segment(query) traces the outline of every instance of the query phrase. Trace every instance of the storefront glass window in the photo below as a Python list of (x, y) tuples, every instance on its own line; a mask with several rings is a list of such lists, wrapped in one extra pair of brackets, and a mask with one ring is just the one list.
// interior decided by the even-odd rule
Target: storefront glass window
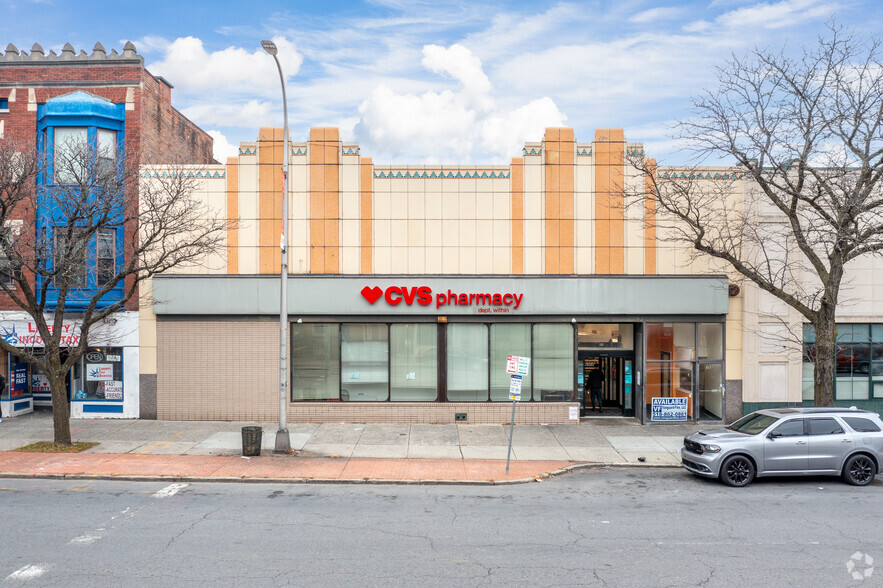
[(30, 377), (30, 365), (24, 359), (13, 355), (10, 367), (10, 376), (8, 385), (10, 392), (10, 397), (12, 400), (30, 395), (29, 381)]
[(82, 389), (74, 391), (73, 398), (79, 400), (123, 400), (123, 349), (116, 347), (89, 347), (83, 357), (85, 378)]
[(723, 363), (700, 363), (698, 367), (699, 420), (723, 420), (724, 409), (723, 402), (724, 398), (723, 391)]
[[(879, 324), (855, 323), (857, 324), (836, 324), (837, 334), (835, 352), (835, 400), (864, 400), (883, 397), (883, 325)], [(814, 385), (814, 361), (816, 354), (814, 330), (811, 325), (805, 324), (803, 330), (803, 400), (813, 401)]]
[(447, 331), (447, 399), (451, 401), (488, 401), (488, 326), (483, 324), (448, 324)]
[(536, 324), (533, 328), (533, 341), (534, 357), (532, 361), (534, 400), (549, 401), (573, 401), (574, 381), (574, 333), (572, 325), (562, 324)]
[(296, 324), (291, 324), (291, 396), (293, 401), (310, 400), (340, 400), (340, 361), (339, 324)]
[(386, 401), (389, 396), (388, 361), (389, 357), (388, 327), (384, 324), (343, 324), (341, 330), (341, 401)]
[(390, 400), (395, 401), (434, 401), (437, 397), (437, 353), (438, 327), (434, 324), (393, 324), (390, 328), (390, 368), (391, 372), (390, 385)]
[(698, 346), (697, 355), (699, 360), (719, 360), (723, 359), (723, 323), (700, 323), (698, 326)]
[(835, 367), (835, 395), (837, 399), (848, 400), (864, 400), (869, 398), (871, 350), (870, 339), (870, 324), (838, 324), (837, 329)]
[(12, 383), (12, 378), (7, 375), (10, 371), (9, 370), (11, 362), (9, 356), (4, 352), (0, 352), (0, 357), (2, 357), (3, 366), (2, 370), (3, 384), (0, 388), (0, 400), (9, 400)]
[(600, 324), (578, 324), (578, 343), (579, 349), (615, 349), (630, 350), (634, 348), (633, 324), (602, 323)]
[[(529, 324), (492, 324), (490, 328), (491, 370), (491, 386), (490, 397), (492, 401), (509, 401), (510, 375), (506, 371), (506, 362), (508, 354), (524, 357), (531, 357), (531, 328)], [(531, 377), (530, 374), (522, 380), (522, 399), (529, 400), (532, 394)]]
[(647, 361), (662, 360), (689, 361), (695, 359), (695, 323), (647, 323)]
[(802, 400), (807, 401), (812, 401), (814, 398), (814, 364), (810, 362), (804, 356), (804, 360), (802, 364)]
[[(648, 362), (646, 369), (646, 419), (652, 421), (665, 420), (693, 420), (693, 393), (694, 387), (692, 362), (667, 362)], [(657, 402), (657, 415), (653, 413), (654, 398), (670, 399), (675, 398), (686, 399), (685, 406), (683, 403), (668, 405), (660, 408), (661, 404)]]

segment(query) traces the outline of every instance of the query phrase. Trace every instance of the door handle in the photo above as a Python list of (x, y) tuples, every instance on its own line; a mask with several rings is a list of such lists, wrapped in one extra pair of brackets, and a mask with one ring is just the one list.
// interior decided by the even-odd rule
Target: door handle
[(843, 438), (842, 443), (850, 443), (853, 441), (849, 439), (844, 439)]
[(797, 440), (796, 445), (805, 445), (806, 443), (806, 441), (798, 441)]

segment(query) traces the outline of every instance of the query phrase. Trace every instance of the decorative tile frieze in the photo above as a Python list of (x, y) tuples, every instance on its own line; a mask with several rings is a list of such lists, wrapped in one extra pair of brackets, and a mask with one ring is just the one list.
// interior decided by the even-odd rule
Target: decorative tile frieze
[(185, 172), (170, 171), (164, 170), (147, 170), (140, 173), (140, 177), (149, 178), (162, 178), (179, 177), (200, 178), (225, 178), (225, 171), (211, 170), (196, 170), (198, 171), (189, 170)]
[(508, 170), (483, 170), (465, 171), (459, 170), (455, 171), (451, 170), (374, 170), (374, 178), (415, 179), (429, 179), (433, 178), (450, 179), (502, 179), (511, 177)]
[(657, 178), (676, 179), (742, 179), (742, 173), (732, 172), (729, 173), (725, 172), (715, 172), (712, 176), (711, 172), (702, 173), (702, 172), (697, 173), (693, 172), (687, 173), (683, 171), (680, 172), (674, 171), (657, 172)]

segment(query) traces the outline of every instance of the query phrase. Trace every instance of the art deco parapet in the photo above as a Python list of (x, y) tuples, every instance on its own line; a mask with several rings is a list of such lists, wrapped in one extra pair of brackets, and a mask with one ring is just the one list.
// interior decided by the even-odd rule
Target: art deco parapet
[(110, 62), (114, 63), (143, 65), (144, 61), (143, 56), (137, 54), (136, 46), (131, 42), (125, 43), (122, 55), (114, 49), (108, 54), (102, 44), (99, 42), (94, 45), (91, 55), (81, 49), (79, 55), (70, 43), (65, 44), (60, 54), (56, 54), (54, 50), (50, 50), (47, 54), (40, 44), (34, 43), (29, 53), (24, 50), (19, 50), (13, 43), (8, 44), (4, 54), (0, 56), (0, 65), (16, 65), (29, 66), (37, 62), (48, 62), (52, 64)]

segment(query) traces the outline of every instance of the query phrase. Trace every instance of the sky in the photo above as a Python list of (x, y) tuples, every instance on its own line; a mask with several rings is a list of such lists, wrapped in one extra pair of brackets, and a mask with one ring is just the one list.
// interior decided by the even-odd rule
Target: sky
[(669, 1), (635, 0), (571, 2), (400, 0), (179, 1), (159, 0), (120, 3), (55, 0), (0, 0), (0, 50), (10, 43), (28, 51), (35, 42), (58, 53), (66, 42), (90, 52), (96, 41), (121, 53), (125, 41), (133, 41), (151, 73), (165, 77), (173, 86), (173, 105), (214, 137), (217, 160), (236, 154), (240, 142), (256, 140), (260, 126), (283, 126), (281, 83), (273, 59), (260, 48), (262, 38), (276, 42), (286, 83), (291, 140), (306, 141), (311, 126), (338, 126), (343, 142), (360, 144), (362, 156), (371, 156), (375, 164), (507, 164), (527, 142), (540, 141), (546, 126), (573, 126), (578, 142), (591, 142), (597, 128), (624, 128), (627, 141), (644, 143), (645, 151), (664, 165), (683, 163), (687, 155), (673, 138), (673, 123), (691, 116), (691, 97), (716, 86), (716, 69), (732, 55), (742, 55), (756, 47), (780, 48), (794, 54), (816, 42), (832, 19), (862, 35), (883, 31), (883, 4), (878, 0), (751, 0)]

